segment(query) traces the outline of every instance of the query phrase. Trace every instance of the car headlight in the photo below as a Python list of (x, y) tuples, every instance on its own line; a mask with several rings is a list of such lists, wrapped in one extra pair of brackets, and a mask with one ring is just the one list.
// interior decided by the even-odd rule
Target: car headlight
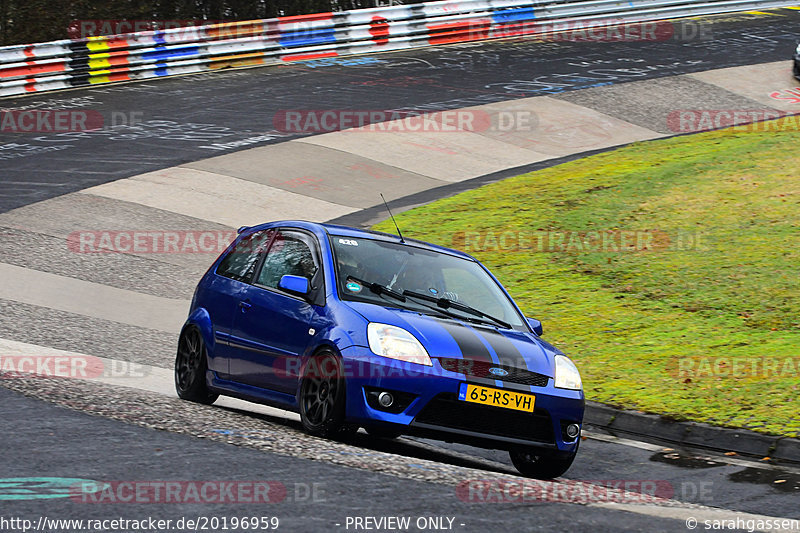
[(579, 390), (583, 387), (579, 371), (572, 361), (568, 357), (558, 354), (555, 358), (555, 387), (560, 388), (574, 390)]
[(799, 43), (796, 49), (795, 52), (796, 55), (800, 55), (800, 44)]
[(380, 323), (369, 323), (368, 328), (368, 340), (370, 349), (377, 355), (385, 357), (428, 366), (432, 366), (431, 360), (427, 352), (420, 342), (409, 332), (402, 328)]

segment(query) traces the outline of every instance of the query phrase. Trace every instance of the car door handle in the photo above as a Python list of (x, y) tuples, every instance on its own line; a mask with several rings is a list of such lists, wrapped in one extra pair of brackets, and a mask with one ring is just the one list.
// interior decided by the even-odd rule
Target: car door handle
[(240, 303), (239, 301), (239, 306), (242, 310), (243, 312), (252, 307), (251, 303), (248, 302), (250, 301), (241, 301)]

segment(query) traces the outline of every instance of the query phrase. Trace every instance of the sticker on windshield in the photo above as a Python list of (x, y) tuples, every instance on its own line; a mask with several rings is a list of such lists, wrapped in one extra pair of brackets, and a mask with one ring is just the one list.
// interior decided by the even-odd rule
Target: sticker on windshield
[(356, 293), (360, 292), (362, 289), (361, 285), (357, 283), (353, 282), (349, 282), (346, 284), (346, 288), (350, 291)]
[(341, 238), (337, 241), (341, 244), (351, 246), (358, 246), (358, 242), (356, 240), (350, 239), (345, 239)]

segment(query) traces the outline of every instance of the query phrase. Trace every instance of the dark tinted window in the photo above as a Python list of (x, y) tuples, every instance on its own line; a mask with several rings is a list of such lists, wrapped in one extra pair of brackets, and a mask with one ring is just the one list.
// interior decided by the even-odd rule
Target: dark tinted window
[(264, 230), (245, 237), (234, 247), (222, 261), (218, 267), (217, 274), (241, 281), (248, 282), (251, 280), (258, 262), (264, 251), (274, 230)]
[(313, 242), (310, 237), (302, 233), (287, 231), (280, 231), (276, 236), (271, 246), (256, 280), (257, 284), (271, 288), (277, 288), (282, 275), (293, 275), (305, 277), (311, 281), (318, 269), (318, 266), (312, 251)]

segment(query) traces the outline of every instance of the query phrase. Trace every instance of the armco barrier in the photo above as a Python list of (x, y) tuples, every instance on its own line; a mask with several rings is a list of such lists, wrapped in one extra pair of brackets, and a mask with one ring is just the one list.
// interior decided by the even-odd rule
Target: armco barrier
[(677, 0), (616, 0), (523, 2), (519, 0), (448, 0), (415, 4), (179, 28), (15, 46), (0, 47), (0, 97), (106, 83), (200, 72), (230, 67), (255, 66), (460, 42), (529, 35), (550, 31), (554, 21), (578, 23), (591, 20), (593, 24), (617, 24), (797, 5), (798, 1), (709, 0), (704, 2)]

